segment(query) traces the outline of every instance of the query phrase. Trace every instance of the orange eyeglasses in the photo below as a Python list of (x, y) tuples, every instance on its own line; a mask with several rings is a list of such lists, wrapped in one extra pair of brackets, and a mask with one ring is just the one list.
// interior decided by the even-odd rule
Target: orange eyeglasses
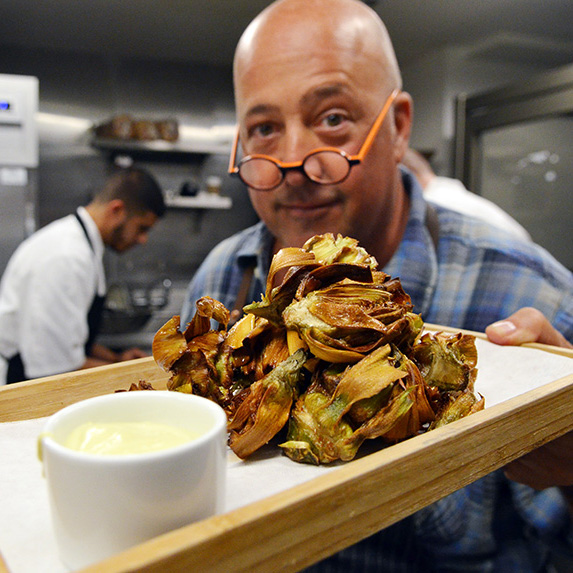
[(267, 191), (274, 189), (281, 184), (288, 170), (297, 170), (302, 172), (312, 181), (321, 184), (333, 184), (341, 182), (348, 177), (352, 166), (359, 164), (367, 154), (393, 102), (400, 91), (395, 89), (386, 100), (383, 107), (371, 128), (358, 154), (351, 156), (341, 149), (333, 147), (318, 148), (308, 153), (302, 161), (286, 163), (267, 155), (257, 154), (247, 155), (235, 166), (239, 139), (239, 128), (236, 132), (229, 164), (229, 174), (237, 176), (249, 187), (256, 190)]

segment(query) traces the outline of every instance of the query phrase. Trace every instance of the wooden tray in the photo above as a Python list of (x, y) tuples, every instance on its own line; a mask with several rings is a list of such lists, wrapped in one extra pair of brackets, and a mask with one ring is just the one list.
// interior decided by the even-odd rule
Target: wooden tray
[[(573, 378), (571, 374), (449, 425), (353, 461), (314, 479), (233, 511), (207, 519), (161, 536), (117, 555), (85, 570), (93, 572), (163, 571), (297, 571), (386, 527), (572, 429)], [(0, 421), (29, 419), (49, 415), (67, 405), (82, 399), (115, 391), (141, 379), (149, 381), (158, 389), (165, 388), (166, 376), (149, 357), (140, 360), (21, 383), (0, 389)], [(540, 345), (530, 346), (573, 358), (573, 351)]]

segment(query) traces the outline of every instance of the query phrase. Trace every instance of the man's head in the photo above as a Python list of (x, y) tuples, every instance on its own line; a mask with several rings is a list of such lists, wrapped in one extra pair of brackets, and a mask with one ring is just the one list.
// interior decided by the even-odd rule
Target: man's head
[[(336, 147), (351, 155), (357, 154), (387, 98), (402, 85), (400, 73), (387, 31), (375, 12), (358, 0), (279, 0), (263, 11), (244, 32), (236, 51), (234, 69), (236, 108), (240, 131), (240, 141), (244, 154), (265, 154), (286, 163), (299, 162), (310, 152), (321, 147)], [(412, 114), (411, 98), (401, 91), (392, 104), (369, 151), (360, 164), (353, 167), (345, 181), (324, 186), (313, 182), (300, 171), (287, 171), (281, 185), (270, 191), (249, 190), (253, 206), (277, 239), (275, 248), (300, 244), (316, 233), (333, 232), (355, 237), (383, 262), (398, 244), (407, 214), (407, 206), (397, 167), (407, 146)]]
[(87, 207), (88, 211), (93, 218), (100, 231), (104, 244), (117, 252), (123, 252), (138, 244), (144, 244), (147, 240), (149, 231), (159, 217), (163, 216), (166, 208), (161, 188), (151, 174), (142, 169), (131, 168), (121, 170), (109, 179)]

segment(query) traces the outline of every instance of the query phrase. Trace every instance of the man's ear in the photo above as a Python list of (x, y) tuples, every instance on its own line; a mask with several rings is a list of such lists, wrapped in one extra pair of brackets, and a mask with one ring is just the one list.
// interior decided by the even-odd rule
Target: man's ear
[(410, 137), (413, 118), (413, 101), (411, 96), (406, 92), (400, 92), (396, 98), (394, 105), (394, 116), (393, 114), (395, 135), (394, 146), (395, 159), (397, 164), (401, 162), (404, 155), (408, 147)]
[(113, 224), (115, 227), (115, 225), (123, 223), (127, 217), (127, 211), (126, 206), (123, 200), (119, 199), (113, 199), (106, 204), (105, 213), (106, 222)]

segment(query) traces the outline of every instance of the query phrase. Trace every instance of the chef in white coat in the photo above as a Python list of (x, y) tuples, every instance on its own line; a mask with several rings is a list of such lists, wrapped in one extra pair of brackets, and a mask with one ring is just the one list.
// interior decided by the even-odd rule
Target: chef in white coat
[(408, 148), (405, 153), (402, 162), (416, 177), (423, 188), (425, 198), (431, 202), (468, 215), (482, 219), (522, 239), (530, 241), (531, 237), (525, 228), (495, 203), (466, 189), (462, 182), (456, 179), (436, 175), (430, 164), (422, 154), (412, 148)]
[(117, 353), (96, 342), (106, 291), (103, 257), (105, 246), (120, 253), (147, 241), (149, 231), (165, 210), (163, 194), (156, 180), (146, 170), (131, 168), (119, 172), (111, 177), (86, 207), (81, 207), (74, 213), (47, 225), (20, 244), (9, 261), (0, 284), (0, 384), (14, 382), (141, 357), (145, 355), (140, 349), (131, 349)]

